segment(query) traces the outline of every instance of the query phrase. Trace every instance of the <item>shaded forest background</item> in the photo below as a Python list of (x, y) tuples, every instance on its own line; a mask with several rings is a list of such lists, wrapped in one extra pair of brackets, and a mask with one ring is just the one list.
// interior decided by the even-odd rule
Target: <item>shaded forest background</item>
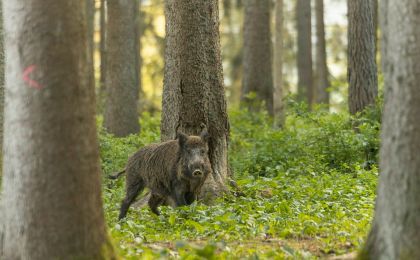
[[(165, 32), (164, 0), (141, 0), (139, 21), (140, 25), (140, 72), (141, 77), (139, 99), (139, 108), (141, 112), (157, 112), (161, 110), (162, 92), (164, 66)], [(347, 70), (347, 9), (345, 1), (335, 0), (326, 0), (324, 4), (325, 24), (325, 34), (330, 87), (330, 108), (332, 112), (342, 111), (348, 108), (347, 99), (348, 93)], [(243, 40), (244, 0), (219, 0), (220, 12), (220, 31), (224, 78), (228, 107), (238, 107), (240, 102), (243, 76)], [(296, 60), (297, 50), (296, 5), (295, 1), (284, 1), (283, 6), (284, 23), (283, 32), (283, 80), (284, 96), (297, 95), (297, 71)], [(100, 84), (100, 5), (100, 1), (96, 1), (95, 32), (95, 73), (98, 91)], [(316, 68), (315, 59), (316, 38), (315, 1), (312, 1), (312, 39), (313, 67), (314, 73)], [(272, 23), (271, 27), (274, 40), (274, 13), (271, 17)], [(272, 7), (276, 6), (273, 0)], [(316, 72), (314, 76), (316, 81)]]

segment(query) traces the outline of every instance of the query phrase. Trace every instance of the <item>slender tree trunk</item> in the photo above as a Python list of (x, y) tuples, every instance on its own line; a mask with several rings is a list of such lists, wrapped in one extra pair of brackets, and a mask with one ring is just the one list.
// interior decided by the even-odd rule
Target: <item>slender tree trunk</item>
[(309, 106), (312, 106), (314, 92), (313, 85), (314, 85), (313, 78), (312, 59), (311, 26), (311, 0), (297, 0), (296, 10), (297, 32), (297, 43), (298, 47), (297, 54), (298, 82), (298, 101), (307, 101)]
[(315, 102), (320, 103), (329, 104), (329, 96), (328, 89), (330, 85), (328, 78), (327, 56), (326, 51), (325, 31), (324, 20), (324, 0), (316, 0), (316, 4), (315, 8), (316, 12), (316, 34), (317, 38), (316, 51), (316, 71)]
[(88, 66), (90, 71), (89, 74), (91, 82), (95, 89), (95, 81), (94, 60), (94, 32), (95, 10), (95, 0), (86, 0), (85, 3), (86, 3), (87, 17), (87, 30), (88, 46), (89, 64)]
[(383, 43), (386, 49), (383, 58), (384, 63), (385, 103), (383, 118), (379, 182), (373, 227), (368, 238), (367, 244), (362, 256), (366, 259), (420, 259), (420, 223), (419, 219), (420, 211), (420, 161), (418, 157), (420, 150), (420, 95), (418, 83), (420, 79), (420, 68), (418, 64), (420, 57), (420, 42), (414, 40), (420, 37), (419, 23), (420, 19), (418, 12), (420, 4), (420, 0), (403, 0), (399, 1), (381, 0), (382, 10), (387, 9), (381, 15), (384, 36)]
[(227, 148), (228, 144), (229, 127), (224, 90), (220, 52), (218, 0), (168, 0), (165, 5), (166, 25), (166, 40), (165, 67), (161, 132), (163, 141), (175, 138), (177, 131), (182, 131), (188, 134), (199, 134), (202, 127), (206, 127), (211, 137), (209, 154), (213, 172), (205, 186), (205, 196), (217, 194), (220, 190), (224, 190), (226, 181), (229, 175), (228, 170)]
[(375, 58), (375, 44), (374, 39), (375, 37), (371, 1), (359, 0), (348, 0), (348, 17), (349, 21), (348, 30), (348, 60), (349, 104), (349, 110), (351, 114), (363, 111), (366, 106), (374, 104), (378, 92), (377, 73), (377, 68)]
[(244, 45), (243, 68), (243, 80), (242, 101), (248, 102), (248, 94), (254, 92), (259, 100), (264, 101), (268, 112), (272, 115), (273, 113), (273, 98), (272, 53), (272, 46), (270, 26), (271, 22), (270, 17), (270, 9), (271, 7), (270, 0), (246, 0), (245, 5), (244, 32)]
[(107, 15), (108, 19), (107, 26), (106, 49), (106, 56), (107, 60), (106, 65), (106, 80), (107, 94), (106, 105), (104, 121), (104, 125), (108, 132), (120, 137), (138, 133), (140, 129), (139, 123), (138, 106), (139, 81), (138, 76), (139, 67), (138, 56), (139, 51), (138, 38), (138, 4), (133, 0), (114, 0), (107, 3)]
[(6, 83), (4, 170), (2, 202), (6, 210), (2, 211), (3, 217), (4, 233), (0, 239), (0, 259), (109, 259), (113, 257), (113, 251), (107, 237), (102, 206), (99, 157), (95, 123), (95, 97), (89, 67), (91, 63), (88, 44), (87, 12), (85, 1), (51, 0), (14, 1), (4, 0), (5, 26), (6, 35), (5, 39), (7, 67)]
[(275, 36), (274, 59), (274, 84), (273, 101), (274, 123), (275, 127), (280, 127), (284, 126), (285, 120), (285, 106), (283, 100), (283, 0), (277, 0), (275, 7)]
[(101, 60), (100, 67), (100, 81), (99, 96), (98, 94), (99, 99), (98, 102), (100, 106), (99, 106), (102, 110), (102, 100), (105, 95), (106, 88), (105, 86), (106, 64), (106, 10), (106, 0), (101, 0), (100, 9), (100, 62)]

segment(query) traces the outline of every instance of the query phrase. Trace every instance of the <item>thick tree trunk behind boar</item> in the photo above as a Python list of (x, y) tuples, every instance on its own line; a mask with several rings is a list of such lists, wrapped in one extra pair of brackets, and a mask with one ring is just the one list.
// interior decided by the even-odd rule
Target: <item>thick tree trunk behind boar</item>
[(210, 135), (209, 152), (213, 173), (207, 180), (204, 187), (204, 197), (217, 195), (220, 191), (225, 189), (225, 183), (228, 177), (228, 141), (229, 127), (224, 90), (220, 52), (218, 1), (214, 0), (167, 0), (165, 4), (166, 26), (166, 44), (164, 85), (163, 96), (163, 107), (161, 131), (163, 141), (175, 138), (177, 131), (182, 131), (190, 135), (197, 135), (201, 132), (202, 127), (206, 127)]
[(99, 157), (94, 114), (95, 96), (90, 74), (91, 57), (88, 51), (86, 6), (84, 1), (52, 0), (39, 0), (17, 1), (4, 0), (7, 68), (6, 85), (4, 172), (1, 218), (2, 230), (0, 236), (0, 259), (113, 259), (112, 251), (107, 236), (102, 206)]

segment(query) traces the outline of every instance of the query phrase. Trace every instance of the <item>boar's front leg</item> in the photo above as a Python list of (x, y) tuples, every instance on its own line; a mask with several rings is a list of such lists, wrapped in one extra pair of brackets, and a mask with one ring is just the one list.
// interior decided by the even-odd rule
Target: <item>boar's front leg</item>
[(152, 212), (157, 215), (160, 215), (158, 208), (163, 202), (163, 198), (161, 196), (152, 193), (150, 198), (149, 199), (148, 204)]
[(184, 189), (178, 189), (180, 188), (176, 189), (174, 193), (175, 193), (175, 198), (176, 206), (181, 206), (188, 205), (186, 200), (185, 195)]
[(195, 193), (193, 192), (186, 192), (185, 194), (185, 198), (187, 205), (191, 205), (196, 199), (197, 201), (197, 197)]

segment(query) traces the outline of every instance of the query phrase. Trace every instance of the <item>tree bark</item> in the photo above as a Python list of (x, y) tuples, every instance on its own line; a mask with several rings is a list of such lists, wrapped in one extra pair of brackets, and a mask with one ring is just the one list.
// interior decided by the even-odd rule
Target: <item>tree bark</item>
[(204, 191), (206, 197), (216, 195), (225, 188), (225, 183), (229, 175), (227, 154), (229, 127), (224, 90), (220, 50), (218, 0), (167, 0), (165, 4), (166, 28), (166, 46), (161, 132), (163, 141), (175, 138), (177, 131), (182, 131), (188, 134), (199, 134), (202, 127), (206, 127), (211, 137), (209, 145), (210, 149), (209, 155), (212, 166), (213, 173), (207, 180)]
[(275, 36), (274, 59), (274, 69), (273, 67), (274, 75), (274, 83), (273, 102), (274, 124), (275, 127), (283, 127), (285, 122), (285, 105), (283, 99), (283, 0), (277, 0), (275, 7)]
[(374, 28), (372, 8), (371, 1), (359, 0), (348, 0), (348, 60), (349, 104), (349, 110), (351, 114), (363, 111), (365, 107), (374, 104), (378, 93), (377, 70), (375, 55)]
[(138, 58), (139, 48), (138, 41), (138, 6), (134, 0), (114, 0), (107, 3), (107, 18), (108, 16), (106, 44), (107, 54), (106, 81), (107, 93), (106, 106), (105, 110), (104, 125), (108, 132), (120, 137), (138, 133), (140, 129), (139, 122), (138, 107), (139, 81), (138, 77), (139, 65)]
[(257, 100), (265, 102), (265, 106), (269, 114), (273, 115), (273, 98), (272, 53), (272, 46), (270, 26), (271, 22), (270, 17), (270, 0), (247, 0), (245, 4), (244, 33), (243, 79), (242, 100), (243, 102), (248, 103), (249, 107), (253, 109), (253, 105), (248, 98), (248, 94), (252, 92), (256, 94)]
[(317, 40), (316, 49), (316, 71), (315, 102), (318, 103), (329, 104), (329, 94), (328, 89), (330, 85), (328, 77), (329, 76), (327, 64), (326, 44), (325, 37), (324, 14), (324, 0), (316, 0), (315, 11), (316, 9), (316, 36)]
[(375, 60), (376, 60), (378, 49), (378, 22), (379, 24), (378, 17), (378, 8), (379, 10), (378, 0), (371, 0), (372, 8), (373, 21), (374, 35), (375, 54)]
[(420, 44), (417, 40), (420, 36), (419, 26), (420, 22), (419, 10), (420, 0), (403, 0), (399, 1), (381, 0), (381, 16), (384, 39), (383, 43), (386, 51), (383, 55), (383, 62), (388, 65), (384, 66), (385, 100), (382, 131), (382, 140), (380, 156), (380, 170), (378, 190), (373, 227), (369, 235), (366, 247), (362, 256), (367, 259), (419, 259), (420, 255), (420, 224), (419, 220), (420, 210), (420, 162), (418, 158), (420, 143), (420, 93), (417, 85), (420, 80), (420, 68), (418, 64), (420, 57)]
[(311, 106), (314, 99), (313, 97), (314, 93), (313, 84), (314, 86), (313, 78), (312, 59), (311, 26), (311, 0), (297, 0), (296, 9), (297, 31), (297, 43), (298, 47), (297, 54), (298, 83), (298, 100), (308, 102), (308, 105)]
[(113, 259), (113, 250), (107, 236), (102, 206), (98, 144), (95, 123), (95, 96), (89, 68), (91, 58), (88, 46), (87, 9), (84, 1), (52, 0), (40, 0), (14, 1), (4, 0), (6, 61), (6, 88), (4, 162), (4, 178), (2, 188), (2, 204), (6, 210), (2, 210), (2, 217), (4, 232), (0, 239), (0, 259)]

